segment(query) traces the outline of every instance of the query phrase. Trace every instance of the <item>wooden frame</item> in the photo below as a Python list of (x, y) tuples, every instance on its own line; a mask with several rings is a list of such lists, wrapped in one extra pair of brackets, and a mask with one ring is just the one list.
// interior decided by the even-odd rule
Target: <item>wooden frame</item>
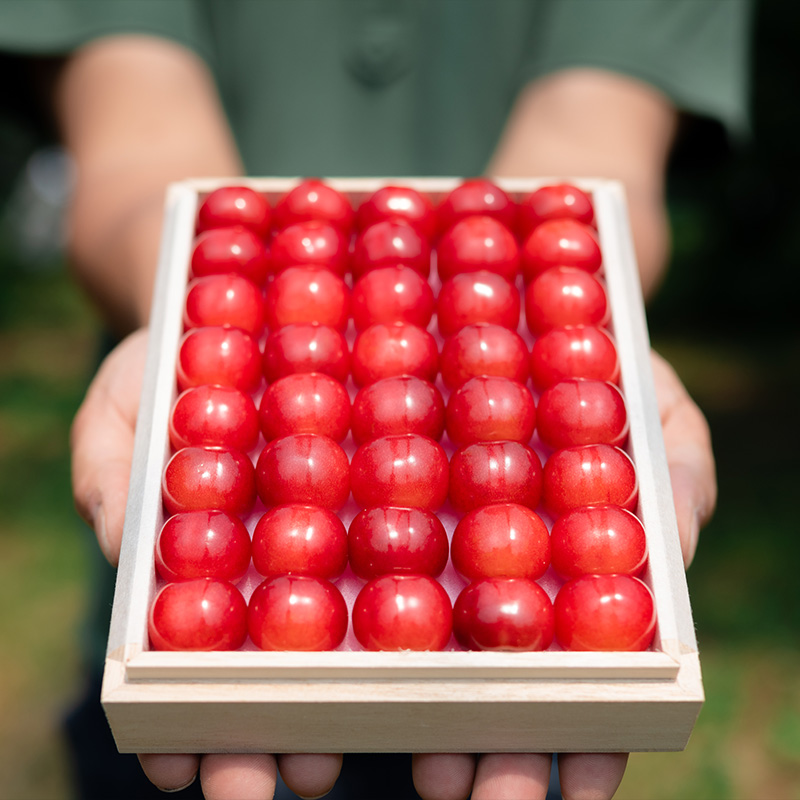
[[(168, 452), (168, 415), (175, 395), (174, 362), (182, 330), (181, 311), (186, 285), (198, 198), (227, 181), (197, 180), (172, 185), (167, 193), (164, 230), (151, 327), (151, 335), (103, 686), (102, 701), (121, 752), (488, 752), (681, 750), (686, 744), (703, 700), (699, 662), (650, 367), (647, 328), (621, 185), (605, 180), (574, 180), (593, 195), (604, 259), (604, 274), (612, 310), (612, 327), (621, 360), (621, 380), (631, 425), (628, 449), (637, 466), (640, 490), (639, 516), (647, 531), (650, 559), (644, 578), (655, 595), (659, 626), (652, 651), (640, 653), (578, 653), (553, 650), (535, 653), (451, 652), (429, 653), (373, 653), (350, 651), (315, 653), (169, 653), (148, 650), (147, 611), (156, 583), (152, 556), (155, 538), (163, 522), (159, 483)], [(441, 196), (460, 181), (435, 179), (330, 179), (330, 183), (359, 200), (381, 185), (397, 181)], [(252, 178), (246, 183), (276, 199), (297, 181)], [(554, 179), (501, 181), (502, 187), (518, 196)]]

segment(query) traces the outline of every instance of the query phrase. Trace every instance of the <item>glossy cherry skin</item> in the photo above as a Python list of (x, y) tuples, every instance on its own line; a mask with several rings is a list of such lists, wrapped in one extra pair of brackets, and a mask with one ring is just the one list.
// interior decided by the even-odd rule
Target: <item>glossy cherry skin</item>
[(637, 578), (626, 575), (584, 575), (568, 582), (561, 587), (554, 601), (556, 639), (565, 650), (592, 651), (641, 651), (649, 648), (654, 638), (656, 615), (653, 597), (648, 587)]
[(525, 289), (525, 312), (528, 329), (536, 336), (554, 328), (577, 325), (605, 326), (610, 318), (610, 309), (605, 288), (598, 278), (590, 273), (573, 267), (552, 267), (539, 274)]
[(266, 507), (290, 504), (303, 504), (319, 506), (334, 511), (341, 509), (349, 498), (349, 464), (347, 456), (340, 446), (330, 437), (307, 433), (290, 435), (269, 442), (260, 455), (256, 465), (256, 484), (259, 497)]
[(347, 391), (339, 381), (321, 373), (296, 373), (279, 379), (268, 387), (262, 397), (258, 411), (258, 418), (263, 436), (268, 441), (295, 433), (316, 433), (327, 436), (341, 443), (347, 435), (350, 425), (351, 406)]
[(247, 637), (247, 604), (238, 589), (229, 582), (213, 578), (198, 579), (167, 584), (158, 593), (152, 603), (148, 619), (148, 629), (151, 647), (156, 650), (201, 651), (226, 651), (240, 649)]
[(162, 481), (162, 497), (165, 508), (171, 514), (191, 511), (217, 509), (234, 514), (245, 514), (251, 510), (255, 501), (256, 489), (253, 465), (249, 458), (239, 451), (219, 448), (186, 447), (176, 452), (170, 459), (165, 468)]
[(465, 180), (445, 197), (438, 206), (437, 213), (440, 233), (444, 233), (457, 222), (470, 215), (485, 215), (495, 218), (510, 230), (515, 231), (517, 222), (517, 205), (506, 192), (494, 183), (484, 178), (477, 177)]
[(352, 416), (352, 433), (357, 445), (372, 439), (393, 434), (415, 433), (424, 435), (438, 441), (444, 432), (445, 416), (445, 405), (441, 394), (433, 383), (413, 376), (401, 375), (383, 379), (361, 388), (353, 401)]
[(430, 438), (416, 434), (402, 434), (387, 436), (372, 440), (360, 446), (351, 459), (351, 485), (355, 501), (363, 508), (386, 505), (409, 506), (435, 511), (443, 505), (447, 497), (448, 487), (448, 463), (446, 454), (442, 446)]
[(513, 233), (504, 225), (496, 219), (482, 214), (463, 218), (441, 235), (437, 249), (437, 268), (439, 278), (444, 281), (458, 274), (485, 270), (500, 275), (513, 284), (519, 269), (520, 263), (519, 247)]
[(276, 203), (273, 214), (273, 223), (276, 230), (282, 230), (292, 224), (314, 220), (326, 221), (338, 228), (345, 236), (349, 236), (354, 224), (355, 214), (349, 200), (345, 195), (323, 181), (315, 178), (309, 178), (302, 181), (295, 187), (283, 195)]
[(272, 332), (292, 323), (317, 323), (330, 326), (343, 331), (346, 327), (349, 319), (350, 291), (341, 277), (326, 267), (306, 266), (292, 266), (284, 269), (275, 277), (267, 289), (265, 307), (267, 325)]
[(418, 326), (403, 322), (375, 324), (358, 334), (353, 345), (351, 368), (353, 379), (357, 386), (363, 387), (382, 379), (402, 375), (412, 375), (434, 383), (438, 373), (439, 355), (435, 339), (428, 331)]
[(347, 533), (343, 523), (333, 511), (321, 507), (297, 504), (290, 504), (271, 508), (259, 519), (253, 532), (252, 552), (254, 566), (259, 573), (268, 577), (284, 574), (310, 575), (331, 580), (341, 575), (347, 564)]
[(604, 329), (587, 325), (551, 329), (535, 341), (530, 354), (530, 371), (534, 385), (541, 391), (563, 380), (573, 378), (584, 378), (617, 383), (620, 369), (618, 356), (614, 340)]
[(224, 186), (210, 192), (202, 202), (198, 210), (197, 232), (240, 225), (251, 230), (263, 241), (269, 236), (271, 220), (271, 208), (266, 196), (246, 186)]
[(405, 322), (426, 329), (433, 314), (435, 303), (433, 292), (429, 284), (420, 274), (410, 267), (398, 265), (373, 269), (362, 276), (353, 287), (351, 308), (353, 320), (357, 331), (362, 331), (375, 323)]
[(351, 257), (351, 271), (356, 280), (372, 269), (389, 266), (404, 265), (414, 270), (426, 278), (430, 272), (431, 252), (429, 243), (414, 227), (401, 221), (384, 220), (362, 230), (355, 240)]
[(477, 376), (469, 380), (450, 395), (446, 410), (446, 430), (451, 441), (458, 446), (484, 441), (512, 440), (529, 443), (536, 424), (536, 411), (532, 394), (526, 386), (508, 378), (496, 376)]
[(585, 574), (625, 574), (635, 576), (641, 572), (647, 560), (647, 545), (645, 531), (639, 519), (628, 510), (615, 506), (599, 505), (578, 508), (559, 517), (554, 524), (551, 534), (552, 566), (559, 575), (567, 580)]
[(250, 396), (232, 387), (204, 384), (184, 391), (177, 398), (170, 414), (169, 427), (170, 442), (175, 450), (190, 446), (222, 446), (248, 453), (257, 444), (259, 431), (257, 410)]
[(594, 209), (590, 195), (571, 184), (560, 183), (541, 187), (522, 198), (518, 205), (518, 221), (520, 235), (524, 238), (536, 227), (543, 222), (554, 219), (570, 218), (586, 225), (594, 225)]
[(474, 323), (490, 323), (516, 330), (520, 319), (520, 296), (516, 287), (500, 275), (483, 270), (473, 272), (458, 274), (445, 281), (438, 294), (436, 305), (438, 330), (441, 335), (445, 337), (452, 335), (465, 326)]
[(329, 581), (313, 576), (286, 575), (268, 578), (256, 588), (250, 598), (247, 614), (247, 626), (251, 639), (260, 650), (276, 651), (326, 651), (335, 649), (344, 640), (348, 625), (347, 606), (339, 590)]
[(273, 237), (270, 245), (271, 267), (273, 273), (278, 273), (287, 267), (301, 265), (326, 267), (342, 277), (347, 273), (349, 257), (349, 241), (343, 232), (333, 224), (320, 220), (311, 220), (290, 225), (279, 231)]
[(527, 381), (529, 354), (524, 341), (518, 333), (501, 326), (488, 323), (476, 323), (465, 326), (443, 343), (440, 359), (442, 379), (449, 389), (456, 389), (471, 378), (482, 375), (490, 375), (506, 377), (523, 384)]
[(603, 443), (621, 447), (627, 438), (629, 423), (624, 399), (618, 387), (610, 382), (585, 379), (567, 379), (549, 387), (540, 396), (537, 413), (537, 427), (541, 440), (548, 446), (554, 449), (582, 445)]
[(605, 504), (617, 505), (630, 510), (635, 509), (638, 498), (638, 481), (635, 468), (629, 456), (619, 448), (604, 444), (596, 444), (566, 448), (555, 452), (545, 461), (543, 487), (543, 502), (548, 511), (555, 517), (582, 506)]
[(389, 506), (379, 506), (363, 510), (354, 517), (348, 530), (348, 549), (350, 566), (354, 574), (361, 579), (368, 580), (384, 574), (425, 574), (435, 577), (441, 574), (447, 563), (449, 546), (446, 532), (442, 523), (434, 513), (420, 508)]
[(469, 585), (460, 593), (454, 605), (454, 634), (461, 647), (474, 650), (515, 651), (538, 651), (547, 649), (552, 642), (554, 633), (554, 619), (553, 606), (546, 592), (534, 581), (524, 578), (505, 578), (496, 577), (483, 579)]
[(520, 442), (504, 441), (472, 444), (457, 451), (450, 459), (449, 500), (456, 509), (465, 512), (486, 505), (498, 503), (516, 503), (535, 509), (540, 501), (542, 489), (542, 466), (536, 452)]
[(211, 326), (191, 329), (183, 337), (180, 344), (176, 368), (178, 388), (182, 391), (190, 387), (206, 384), (216, 384), (234, 387), (246, 393), (254, 392), (261, 385), (261, 356), (257, 342), (250, 334), (238, 328)]
[(579, 268), (591, 273), (598, 272), (602, 262), (601, 252), (597, 235), (593, 228), (571, 219), (554, 219), (542, 223), (535, 228), (524, 241), (521, 251), (521, 268), (525, 281), (529, 282), (546, 269), (556, 266), (569, 266)]
[(454, 567), (468, 582), (491, 577), (518, 577), (536, 580), (543, 576), (550, 563), (550, 537), (547, 527), (540, 517), (529, 507), (512, 503), (498, 503), (475, 508), (462, 517), (454, 530), (451, 543), (451, 559)]
[(440, 651), (448, 644), (452, 630), (452, 607), (447, 593), (435, 579), (427, 575), (385, 575), (373, 579), (364, 586), (357, 597), (353, 607), (353, 628), (357, 639), (364, 649), (372, 651)]
[(270, 333), (265, 343), (263, 357), (263, 370), (265, 378), (271, 383), (290, 374), (299, 373), (320, 372), (328, 375), (342, 383), (346, 382), (350, 368), (350, 355), (344, 334), (334, 327), (315, 323), (293, 323)]
[(435, 236), (437, 224), (436, 211), (432, 201), (427, 195), (410, 187), (389, 185), (377, 190), (359, 206), (357, 213), (357, 229), (363, 230), (380, 221), (389, 220), (405, 222), (415, 228), (425, 239), (430, 240)]
[(172, 516), (164, 524), (157, 537), (155, 549), (155, 566), (160, 577), (166, 581), (173, 582), (204, 577), (211, 577), (236, 583), (245, 575), (250, 564), (251, 552), (251, 541), (247, 528), (239, 518), (224, 511), (213, 509), (181, 513)]
[(211, 229), (200, 234), (196, 238), (191, 260), (191, 268), (193, 277), (201, 277), (214, 274), (235, 273), (240, 274), (261, 287), (265, 284), (270, 268), (269, 254), (263, 241), (249, 229), (241, 227)]
[(183, 318), (185, 329), (208, 326), (231, 326), (238, 327), (256, 337), (260, 335), (264, 326), (264, 296), (262, 290), (251, 281), (233, 272), (194, 279), (188, 286)]

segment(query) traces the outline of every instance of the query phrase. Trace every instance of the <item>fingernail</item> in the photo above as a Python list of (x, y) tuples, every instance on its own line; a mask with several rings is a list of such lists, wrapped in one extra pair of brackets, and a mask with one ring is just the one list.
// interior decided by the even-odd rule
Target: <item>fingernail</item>
[(92, 518), (92, 524), (99, 544), (106, 558), (110, 558), (110, 548), (108, 538), (106, 517), (103, 505), (99, 504), (95, 509)]
[(195, 773), (187, 783), (178, 787), (172, 788), (166, 788), (158, 787), (162, 792), (167, 793), (176, 793), (182, 791), (186, 789), (194, 783), (197, 777), (197, 773)]
[(700, 523), (700, 512), (696, 508), (693, 514), (691, 523), (687, 553), (687, 566), (693, 560), (697, 547), (699, 539)]

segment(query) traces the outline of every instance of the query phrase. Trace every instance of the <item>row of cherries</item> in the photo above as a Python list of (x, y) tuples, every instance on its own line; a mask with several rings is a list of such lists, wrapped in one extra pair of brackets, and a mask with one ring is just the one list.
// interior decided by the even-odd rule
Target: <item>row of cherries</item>
[[(446, 500), (465, 514), (453, 534), (451, 555), (456, 571), (472, 582), (456, 601), (454, 632), (463, 647), (543, 650), (551, 644), (554, 626), (562, 646), (593, 650), (593, 644), (575, 637), (575, 600), (552, 603), (536, 582), (550, 564), (564, 577), (598, 570), (590, 540), (600, 529), (623, 540), (626, 553), (601, 571), (632, 575), (640, 572), (647, 554), (640, 523), (626, 510), (636, 503), (636, 478), (632, 463), (620, 448), (627, 432), (627, 418), (616, 380), (616, 351), (601, 327), (566, 328), (558, 303), (542, 302), (543, 318), (555, 314), (559, 334), (594, 331), (610, 344), (611, 368), (581, 381), (582, 367), (553, 367), (541, 359), (551, 374), (533, 381), (543, 391), (537, 423), (541, 440), (556, 450), (543, 467), (528, 445), (537, 417), (524, 369), (506, 343), (517, 337), (520, 295), (516, 294), (516, 318), (507, 311), (517, 288), (501, 274), (458, 263), (444, 285), (438, 299), (440, 333), (447, 336), (441, 358), (443, 382), (452, 392), (445, 408), (430, 367), (413, 377), (407, 363), (393, 365), (385, 341), (359, 347), (366, 332), (422, 331), (432, 317), (433, 297), (427, 281), (414, 280), (421, 265), (378, 266), (357, 278), (352, 300), (357, 331), (353, 376), (360, 389), (351, 408), (343, 383), (348, 374), (328, 369), (340, 382), (316, 371), (320, 364), (283, 363), (270, 372), (269, 337), (261, 361), (270, 384), (257, 411), (248, 395), (261, 383), (260, 369), (252, 385), (222, 387), (248, 372), (239, 365), (220, 378), (212, 347), (192, 355), (184, 340), (177, 373), (182, 393), (171, 416), (171, 440), (178, 450), (164, 473), (164, 503), (171, 517), (160, 536), (156, 563), (163, 578), (175, 581), (177, 532), (213, 515), (248, 513), (257, 493), (268, 510), (253, 530), (252, 555), (257, 571), (270, 577), (253, 592), (248, 617), (251, 639), (264, 649), (327, 649), (338, 646), (347, 629), (347, 607), (329, 580), (341, 573), (347, 558), (347, 534), (335, 513), (351, 493), (362, 508), (350, 527), (350, 565), (356, 575), (370, 581), (357, 599), (352, 612), (355, 635), (367, 649), (442, 649), (450, 638), (453, 615), (448, 595), (434, 579), (447, 562), (447, 539), (434, 513)], [(302, 319), (314, 307), (313, 284), (322, 300), (324, 314), (334, 307), (339, 321), (324, 316), (332, 331), (345, 327), (348, 296), (341, 277), (329, 269), (289, 266), (271, 281), (265, 297), (270, 335), (322, 330), (316, 309)], [(406, 551), (414, 564), (403, 564), (396, 553), (373, 574), (365, 564), (377, 563), (374, 536), (398, 539), (397, 517), (414, 513), (435, 520), (412, 528), (428, 532)], [(591, 323), (608, 318), (603, 285), (590, 272), (599, 268), (599, 258), (594, 268), (554, 267), (541, 273), (526, 289), (526, 314), (532, 333), (550, 329), (534, 321), (532, 289), (550, 276), (563, 285), (584, 279), (602, 299), (602, 310)], [(201, 232), (192, 262), (195, 276), (184, 310), (187, 326), (202, 325), (196, 333), (232, 334), (231, 320), (197, 320), (197, 287), (221, 278), (207, 273), (208, 259), (197, 261)], [(165, 598), (182, 590), (170, 583), (152, 609), (151, 638), (155, 647), (175, 647), (158, 632), (169, 626), (159, 608), (168, 605), (175, 626), (185, 625), (186, 603)], [(320, 553), (333, 558), (318, 575), (313, 548), (295, 553), (287, 534), (318, 529), (329, 531)], [(232, 409), (229, 420), (210, 421), (230, 428), (222, 440), (234, 452), (206, 449), (221, 442), (209, 433), (202, 409)], [(232, 635), (222, 647), (237, 648), (246, 636), (240, 602), (230, 599), (231, 620), (221, 627)], [(486, 621), (486, 607), (505, 608), (511, 604), (526, 609), (528, 619)], [(649, 594), (643, 584), (624, 575), (598, 579), (615, 582), (613, 594)], [(648, 630), (623, 644), (593, 641), (596, 649), (642, 649), (652, 636), (652, 618)], [(396, 608), (404, 592), (417, 614), (405, 611), (405, 627), (386, 623), (386, 607)], [(558, 517), (551, 536), (535, 512), (544, 488), (545, 508)], [(242, 452), (253, 448), (260, 427), (267, 441), (251, 478), (252, 462)], [(299, 604), (313, 612), (287, 627), (287, 612), (304, 593), (311, 593)], [(351, 463), (338, 445), (350, 426), (358, 448)], [(409, 296), (425, 300), (393, 308), (392, 289), (398, 285)], [(449, 439), (460, 448), (450, 461), (439, 443), (445, 423)], [(224, 474), (232, 480), (201, 485), (193, 477)], [(597, 580), (590, 587), (578, 582), (572, 595), (596, 592)], [(601, 473), (610, 464), (618, 472), (611, 484)], [(417, 563), (422, 542), (429, 562)], [(467, 308), (449, 319), (442, 310)], [(491, 474), (497, 462), (507, 467), (501, 475)], [(492, 268), (483, 252), (476, 263)], [(393, 569), (417, 575), (384, 575)], [(228, 341), (218, 353), (236, 351)], [(232, 584), (221, 595), (236, 597)], [(509, 537), (525, 542), (511, 547)], [(207, 370), (200, 376), (192, 363)]]

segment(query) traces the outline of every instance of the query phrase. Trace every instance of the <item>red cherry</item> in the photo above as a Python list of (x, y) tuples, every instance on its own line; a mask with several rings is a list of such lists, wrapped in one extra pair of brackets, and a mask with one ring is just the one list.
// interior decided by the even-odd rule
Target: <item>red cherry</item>
[(218, 651), (238, 650), (247, 639), (247, 606), (239, 590), (229, 582), (212, 578), (200, 578), (193, 580), (167, 584), (159, 591), (152, 603), (148, 619), (148, 629), (151, 646), (157, 650)]
[(201, 203), (198, 211), (197, 232), (239, 225), (252, 230), (260, 239), (265, 240), (270, 233), (271, 211), (270, 204), (264, 195), (246, 186), (224, 186), (210, 192)]
[(628, 510), (615, 506), (589, 506), (575, 509), (558, 518), (553, 526), (551, 536), (552, 566), (561, 577), (568, 579), (584, 574), (625, 574), (634, 576), (640, 573), (647, 561), (647, 547), (645, 531), (639, 519)]
[(510, 503), (500, 503), (483, 506), (472, 510), (459, 521), (453, 534), (451, 545), (451, 558), (455, 569), (469, 581), (494, 577), (538, 579), (543, 576), (550, 563), (550, 538), (546, 525), (536, 513), (526, 506)]
[(410, 506), (434, 511), (441, 507), (447, 498), (448, 484), (448, 465), (446, 453), (438, 442), (415, 433), (381, 437), (361, 445), (353, 456), (351, 464), (351, 483), (354, 500), (363, 508), (385, 505)]
[(438, 329), (441, 335), (446, 337), (452, 335), (465, 326), (474, 323), (490, 323), (516, 330), (519, 324), (520, 314), (520, 296), (516, 287), (500, 275), (484, 270), (474, 272), (458, 274), (444, 282), (439, 292), (436, 305)]
[(563, 380), (573, 378), (584, 378), (603, 381), (617, 382), (619, 375), (619, 361), (615, 344), (611, 337), (604, 329), (587, 325), (579, 325), (573, 327), (555, 328), (540, 336), (534, 343), (530, 356), (530, 370), (534, 385), (541, 391)]
[(361, 388), (354, 399), (352, 413), (352, 432), (357, 445), (372, 439), (393, 434), (415, 433), (424, 435), (439, 441), (444, 430), (445, 406), (440, 391), (431, 383), (415, 376), (402, 375), (383, 379)]
[(610, 311), (605, 288), (598, 278), (588, 272), (572, 267), (551, 267), (540, 274), (528, 284), (525, 293), (525, 312), (528, 329), (534, 334), (542, 334), (554, 328), (576, 325), (589, 325), (604, 326), (610, 318)]
[(279, 379), (269, 386), (262, 397), (258, 412), (258, 419), (266, 441), (297, 433), (316, 433), (328, 436), (338, 442), (342, 442), (348, 433), (350, 422), (350, 401), (347, 391), (341, 383), (326, 375), (319, 373), (296, 373)]
[(375, 323), (405, 322), (423, 328), (427, 327), (433, 314), (435, 303), (433, 293), (429, 284), (420, 274), (410, 267), (400, 265), (373, 269), (366, 273), (355, 283), (352, 294), (352, 316), (357, 331), (362, 331)]
[(211, 577), (236, 583), (244, 576), (250, 564), (251, 550), (250, 536), (243, 522), (237, 517), (220, 510), (205, 510), (176, 514), (167, 520), (158, 534), (155, 550), (155, 565), (160, 578), (172, 582), (205, 577)]
[(472, 377), (483, 375), (492, 375), (506, 377), (524, 384), (528, 377), (527, 365), (529, 356), (525, 343), (519, 334), (501, 326), (487, 323), (476, 323), (464, 327), (446, 340), (442, 347), (440, 362), (442, 378), (448, 389), (456, 389)]
[(272, 331), (293, 323), (317, 323), (343, 330), (347, 327), (349, 316), (350, 292), (343, 279), (326, 267), (304, 266), (292, 266), (284, 269), (274, 278), (267, 291), (265, 306), (267, 324)]
[(412, 226), (427, 240), (432, 239), (436, 232), (436, 212), (432, 201), (427, 195), (409, 187), (392, 185), (382, 187), (374, 192), (357, 210), (357, 228), (363, 230), (378, 222), (386, 220), (402, 221)]
[(349, 256), (349, 243), (345, 234), (333, 224), (320, 220), (310, 220), (289, 225), (276, 233), (271, 242), (270, 249), (272, 272), (278, 273), (287, 267), (302, 265), (326, 267), (342, 277), (347, 273)]
[(537, 454), (529, 447), (518, 442), (499, 442), (475, 443), (459, 450), (451, 457), (450, 466), (449, 497), (453, 506), (460, 511), (468, 511), (485, 505), (497, 503), (517, 503), (535, 509), (539, 504), (542, 488), (542, 467)]
[(309, 178), (302, 181), (295, 187), (283, 195), (277, 202), (274, 209), (274, 226), (278, 231), (296, 223), (314, 220), (326, 221), (338, 228), (347, 236), (352, 231), (355, 215), (349, 200), (345, 195), (319, 179)]
[(547, 460), (544, 467), (543, 498), (545, 506), (555, 517), (581, 506), (604, 504), (616, 505), (632, 510), (636, 507), (638, 496), (638, 482), (635, 468), (629, 456), (619, 448), (604, 444), (597, 444), (566, 448), (556, 451)]
[(502, 189), (494, 183), (484, 178), (472, 178), (464, 181), (447, 195), (440, 204), (437, 211), (440, 232), (443, 233), (463, 218), (472, 215), (486, 215), (496, 219), (512, 231), (516, 229), (517, 219), (517, 207), (512, 198)]
[(435, 339), (429, 332), (415, 325), (403, 322), (375, 324), (358, 334), (353, 345), (352, 360), (352, 377), (357, 386), (365, 386), (385, 378), (402, 375), (412, 375), (431, 382), (435, 381), (438, 371), (438, 351)]
[(341, 575), (347, 564), (347, 533), (339, 517), (329, 509), (307, 505), (291, 504), (276, 507), (269, 510), (259, 519), (253, 533), (253, 564), (258, 572), (268, 577), (284, 574), (295, 574), (310, 575), (331, 580)]
[(264, 297), (261, 289), (248, 279), (234, 273), (211, 275), (193, 280), (188, 286), (184, 309), (184, 328), (212, 326), (233, 326), (238, 327), (255, 336), (260, 336), (264, 326)]
[(162, 481), (162, 495), (165, 508), (171, 514), (189, 511), (217, 509), (234, 514), (244, 514), (250, 512), (255, 500), (255, 477), (252, 463), (246, 455), (238, 451), (221, 448), (186, 447), (176, 452), (170, 459), (165, 468)]
[(288, 375), (296, 373), (321, 372), (328, 375), (342, 383), (346, 382), (350, 368), (350, 356), (346, 340), (342, 332), (331, 326), (314, 323), (293, 323), (270, 333), (265, 344), (263, 356), (263, 372), (268, 382), (273, 382)]
[(314, 576), (286, 575), (266, 579), (254, 591), (250, 599), (247, 614), (247, 626), (251, 639), (260, 650), (279, 651), (324, 651), (333, 650), (341, 644), (347, 632), (348, 622), (347, 606), (339, 590), (330, 582)]
[(591, 198), (587, 193), (570, 184), (561, 183), (541, 187), (522, 198), (518, 206), (520, 235), (524, 238), (536, 227), (543, 222), (553, 219), (570, 218), (587, 225), (592, 225), (594, 221), (594, 211)]
[(495, 577), (481, 580), (468, 586), (461, 592), (454, 605), (454, 633), (458, 642), (465, 648), (475, 650), (516, 651), (538, 651), (547, 649), (553, 641), (554, 625), (553, 606), (546, 592), (534, 581), (523, 578), (502, 578)]
[(435, 577), (441, 574), (447, 564), (448, 554), (448, 539), (443, 525), (435, 514), (424, 509), (392, 506), (380, 506), (362, 510), (351, 522), (348, 533), (348, 549), (351, 568), (356, 576), (366, 581), (384, 574), (425, 574)]
[(619, 446), (626, 441), (629, 425), (622, 392), (611, 382), (583, 379), (567, 379), (551, 386), (541, 394), (537, 414), (537, 428), (541, 439), (545, 444), (554, 449), (580, 445), (602, 443)]
[(349, 496), (349, 463), (346, 454), (334, 440), (317, 434), (306, 433), (286, 436), (268, 443), (260, 455), (256, 465), (256, 482), (258, 494), (266, 507), (289, 504), (303, 504), (319, 506), (335, 511), (343, 507)]
[(438, 651), (443, 649), (449, 641), (452, 628), (452, 609), (448, 595), (438, 582), (428, 575), (385, 575), (374, 579), (365, 585), (356, 599), (353, 609), (353, 628), (357, 639), (367, 651), (388, 650)]
[(269, 256), (264, 242), (251, 230), (241, 227), (211, 229), (202, 233), (197, 236), (191, 259), (192, 276), (201, 277), (214, 274), (238, 273), (252, 281), (258, 286), (264, 286), (270, 267)]
[(246, 393), (254, 392), (261, 385), (261, 354), (254, 338), (241, 329), (214, 326), (190, 329), (183, 337), (180, 344), (176, 369), (178, 386), (181, 391), (191, 387), (206, 384), (215, 384), (234, 387)]
[(536, 413), (533, 397), (527, 387), (511, 379), (497, 376), (477, 376), (469, 380), (451, 394), (447, 404), (446, 417), (446, 427), (449, 438), (458, 446), (484, 441), (512, 440), (526, 443), (531, 439), (536, 423)]
[(413, 269), (425, 278), (429, 275), (431, 255), (430, 246), (427, 241), (414, 227), (401, 221), (384, 220), (365, 229), (358, 235), (354, 243), (351, 258), (351, 267), (354, 278), (358, 279), (370, 270), (381, 267), (403, 265)]
[(589, 226), (572, 219), (554, 219), (540, 223), (524, 241), (521, 253), (521, 265), (525, 281), (529, 282), (546, 269), (556, 266), (569, 266), (579, 268), (591, 273), (598, 271), (601, 265), (602, 259), (598, 238), (594, 230)]
[(624, 575), (585, 575), (567, 582), (559, 591), (554, 602), (556, 638), (564, 649), (584, 651), (641, 651), (649, 648), (654, 638), (656, 619), (653, 597), (648, 587), (637, 578)]
[(485, 270), (500, 275), (513, 284), (519, 269), (520, 261), (519, 247), (513, 233), (499, 221), (489, 216), (476, 215), (466, 217), (457, 222), (441, 236), (437, 250), (437, 267), (439, 277), (443, 282), (457, 274)]
[(170, 441), (174, 449), (192, 446), (222, 446), (244, 452), (250, 451), (257, 444), (259, 431), (257, 411), (251, 398), (240, 390), (230, 387), (211, 385), (202, 385), (188, 389), (179, 395), (170, 414), (169, 429)]

